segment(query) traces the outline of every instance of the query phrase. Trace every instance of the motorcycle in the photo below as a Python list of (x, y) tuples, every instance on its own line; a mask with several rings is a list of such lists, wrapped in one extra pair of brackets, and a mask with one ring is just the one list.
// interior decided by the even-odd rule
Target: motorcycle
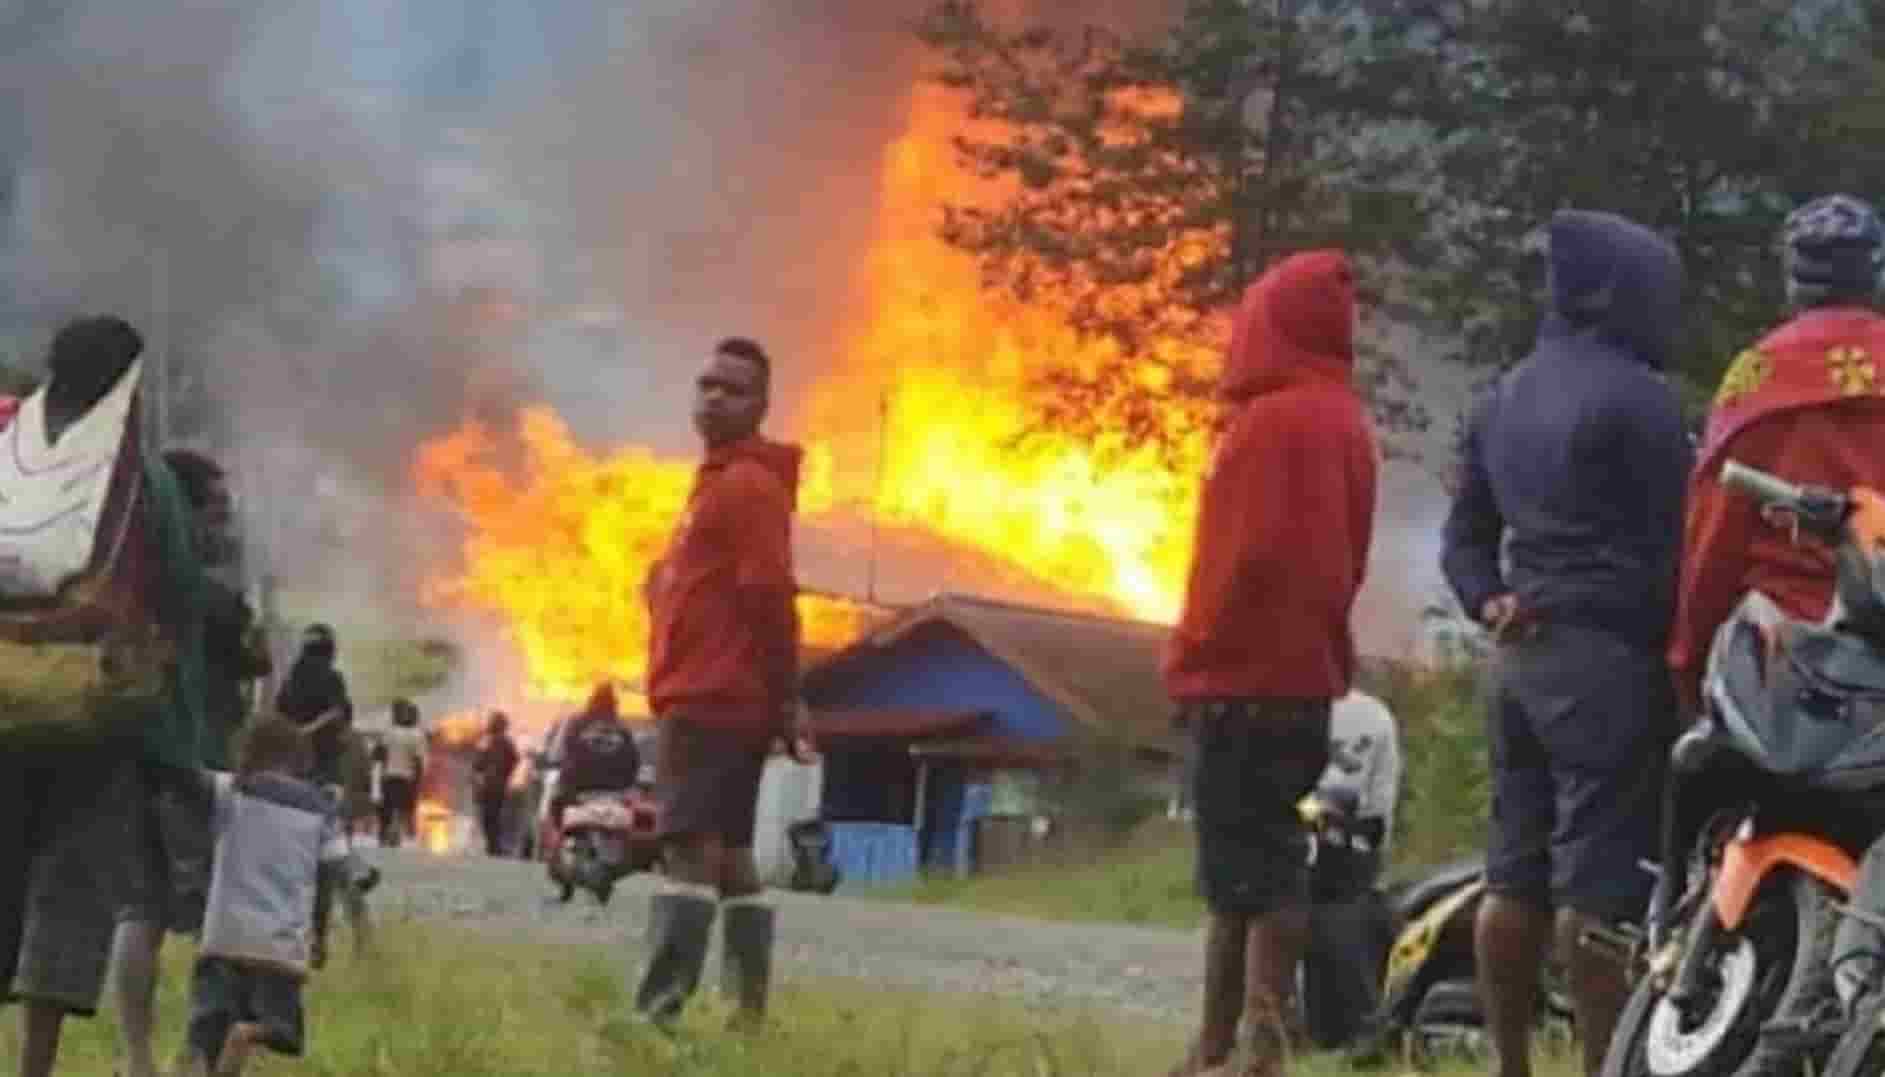
[[(1356, 831), (1354, 793), (1319, 789), (1298, 806), (1311, 834), (1312, 915), (1316, 940), (1304, 968), (1299, 992), (1312, 1038), (1325, 1050), (1352, 1045), (1351, 1062), (1377, 1065), (1398, 1054), (1424, 1063), (1444, 1056), (1477, 1057), (1484, 1049), (1484, 1016), (1476, 988), (1473, 925), (1485, 886), (1483, 859), (1475, 858), (1446, 865), (1426, 876), (1381, 889), (1375, 882), (1377, 853)], [(1569, 1034), (1572, 1010), (1554, 969), (1548, 971), (1537, 1014), (1541, 1025)], [(1379, 986), (1356, 1013), (1357, 991), (1338, 992), (1316, 982), (1318, 972), (1324, 979), (1351, 982), (1360, 974)], [(1325, 950), (1337, 960), (1313, 961), (1316, 949)]]
[(643, 789), (639, 787), (625, 791), (601, 791), (578, 794), (563, 811), (560, 826), (552, 818), (546, 865), (550, 880), (559, 887), (559, 900), (568, 903), (578, 887), (591, 891), (599, 904), (608, 905), (616, 882), (632, 873), (655, 869), (659, 865), (658, 820), (654, 804)]
[(1833, 936), (1857, 879), (1857, 861), (1885, 822), (1885, 714), (1885, 497), (1861, 487), (1848, 492), (1793, 484), (1730, 460), (1722, 472), (1723, 485), (1757, 500), (1765, 519), (1833, 549), (1837, 572), (1833, 608), (1818, 624), (1792, 620), (1758, 592), (1745, 597), (1711, 642), (1701, 716), (1672, 746), (1657, 881), (1643, 931), (1628, 947), (1637, 982), (1612, 1038), (1602, 1072), (1607, 1077), (1793, 1074), (1826, 1061), (1827, 1007), (1834, 997)]

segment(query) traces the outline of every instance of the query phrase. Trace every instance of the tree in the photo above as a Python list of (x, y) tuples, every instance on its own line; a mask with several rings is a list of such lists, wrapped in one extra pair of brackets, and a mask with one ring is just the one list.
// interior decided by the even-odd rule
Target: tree
[[(946, 0), (928, 13), (920, 33), (944, 61), (937, 78), (967, 95), (976, 125), (956, 142), (966, 166), (1003, 192), (998, 199), (965, 201), (945, 208), (943, 238), (977, 258), (989, 286), (1023, 301), (1055, 307), (1077, 328), (1112, 345), (1109, 362), (1079, 367), (1045, 361), (1036, 372), (1042, 423), (1056, 429), (1162, 445), (1207, 422), (1223, 312), (1260, 268), (1294, 248), (1338, 243), (1361, 255), (1389, 254), (1417, 232), (1416, 196), (1381, 179), (1380, 150), (1360, 151), (1351, 132), (1369, 97), (1348, 61), (1362, 28), (1337, 5), (1305, 0), (1191, 0), (1169, 33), (1157, 41), (1130, 41), (1099, 27), (1069, 30), (999, 27), (971, 0)], [(1383, 391), (1376, 402), (1394, 426), (1418, 426), (1424, 418), (1405, 398)], [(1371, 383), (1384, 390), (1400, 382), (1386, 356), (1372, 356)]]
[(1668, 234), (1681, 251), (1689, 278), (1687, 323), (1677, 369), (1691, 381), (1712, 388), (1723, 362), (1779, 315), (1778, 263), (1771, 246), (1781, 217), (1806, 197), (1877, 172), (1880, 146), (1830, 136), (1867, 77), (1872, 4), (1744, 0), (1688, 0), (1659, 4), (1609, 0), (1570, 5), (1513, 0), (1397, 4), (1391, 17), (1424, 28), (1440, 61), (1415, 113), (1432, 133), (1440, 187), (1435, 227), (1428, 238), (1421, 298), (1432, 318), (1464, 328), (1459, 354), (1475, 362), (1501, 362), (1523, 354), (1534, 331), (1543, 276), (1536, 231), (1557, 208), (1576, 207), (1616, 211)]

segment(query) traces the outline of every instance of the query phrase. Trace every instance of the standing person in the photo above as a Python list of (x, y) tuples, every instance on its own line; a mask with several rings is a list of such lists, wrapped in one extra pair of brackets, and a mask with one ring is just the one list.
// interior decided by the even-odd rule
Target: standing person
[(791, 538), (802, 452), (759, 436), (769, 401), (771, 361), (751, 339), (730, 338), (717, 343), (697, 380), (693, 421), (707, 448), (682, 518), (645, 588), (653, 620), (647, 682), (657, 722), (656, 775), (666, 870), (664, 891), (652, 899), (648, 958), (636, 999), (637, 1012), (659, 1023), (676, 1018), (699, 982), (719, 904), (724, 907), (724, 985), (744, 1025), (763, 1018), (769, 988), (775, 914), (764, 901), (752, 853), (759, 785), (773, 739), (786, 734), (797, 757), (808, 752), (797, 700), (799, 632)]
[(505, 856), (504, 827), (505, 810), (510, 794), (510, 781), (522, 757), (508, 731), (508, 717), (501, 712), (493, 712), (488, 721), (486, 733), (479, 747), (473, 770), (474, 796), (488, 855), (494, 857)]
[(420, 711), (409, 699), (400, 698), (392, 704), (392, 728), (383, 736), (381, 748), (383, 760), (380, 813), (380, 842), (386, 848), (397, 848), (404, 838), (417, 835), (416, 813), (418, 793), (428, 746), (424, 731), (420, 727)]
[[(157, 630), (157, 646), (168, 652), (161, 701), (106, 729), (94, 722), (69, 743), (8, 745), (0, 754), (0, 1000), (20, 1003), (24, 1014), (17, 1068), (22, 1077), (45, 1077), (54, 1071), (65, 1016), (95, 1014), (110, 960), (115, 920), (123, 904), (155, 900), (169, 888), (169, 864), (153, 824), (152, 790), (165, 775), (201, 765), (203, 575), (192, 540), (192, 517), (174, 474), (155, 455), (142, 457), (143, 525), (130, 535), (135, 610), (129, 610), (124, 625), (147, 623)], [(67, 451), (67, 436), (83, 438), (81, 421), (132, 387), (128, 379), (144, 346), (140, 333), (116, 317), (92, 317), (68, 323), (54, 336), (48, 359), (51, 381), (22, 404), (8, 431), (33, 443), (11, 447), (42, 456)], [(35, 508), (41, 498), (9, 497), (8, 504)], [(90, 531), (73, 538), (90, 544), (97, 537)], [(122, 451), (136, 451), (134, 432)]]
[(1393, 943), (1393, 917), (1377, 886), (1392, 836), (1401, 784), (1402, 764), (1398, 730), (1392, 712), (1380, 699), (1356, 688), (1333, 704), (1330, 733), (1330, 762), (1317, 784), (1317, 791), (1353, 797), (1353, 817), (1346, 822), (1349, 846), (1322, 846), (1313, 865), (1311, 941), (1304, 957), (1303, 1008), (1311, 1040), (1320, 1048), (1332, 1049), (1349, 1044), (1362, 1034), (1380, 1005), (1380, 969)]
[[(337, 642), (331, 626), (315, 623), (304, 631), (300, 652), (276, 695), (276, 711), (297, 725), (310, 741), (311, 776), (316, 783), (339, 797), (345, 788), (345, 733), (353, 723), (353, 708), (344, 677), (337, 668)], [(324, 860), (316, 890), (312, 960), (316, 969), (325, 966), (332, 905), (339, 887), (345, 884), (344, 861)]]
[(1654, 232), (1611, 214), (1562, 210), (1549, 221), (1550, 310), (1531, 355), (1502, 377), (1468, 421), (1456, 496), (1444, 532), (1443, 570), (1459, 599), (1499, 639), (1487, 690), (1493, 797), (1486, 897), (1476, 924), (1476, 962), (1500, 1077), (1529, 1077), (1532, 1008), (1544, 957), (1554, 935), (1569, 978), (1586, 1069), (1596, 1075), (1628, 990), (1622, 967), (1577, 942), (1588, 929), (1640, 918), (1653, 880), (1637, 865), (1654, 855), (1673, 704), (1663, 653), (1673, 613), (1683, 495), (1691, 454), (1675, 395), (1662, 373), (1680, 317), (1682, 270), (1676, 249)]
[(307, 1046), (301, 991), (311, 964), (309, 912), (317, 882), (321, 846), (338, 809), (329, 792), (304, 780), (312, 767), (310, 743), (290, 720), (271, 718), (256, 722), (245, 737), (236, 775), (211, 775), (216, 860), (200, 950), (193, 971), (184, 1074), (194, 1077), (238, 1077), (256, 1047), (297, 1058)]
[[(126, 1077), (156, 1077), (152, 1038), (159, 955), (167, 932), (194, 934), (199, 928), (209, 888), (211, 851), (207, 820), (187, 808), (174, 781), (154, 785), (150, 830), (170, 868), (167, 891), (126, 905), (119, 914), (112, 969)], [(229, 770), (233, 738), (246, 718), (245, 683), (270, 672), (269, 658), (253, 632), (253, 616), (240, 592), (207, 572), (204, 577), (204, 727), (201, 742), (203, 765), (215, 770)], [(208, 457), (185, 449), (166, 452), (163, 459), (177, 479), (194, 522), (194, 537), (202, 563), (212, 572), (232, 563), (236, 547), (230, 497), (223, 468)]]
[(1767, 526), (1756, 503), (1721, 487), (1720, 466), (1730, 458), (1794, 481), (1846, 489), (1858, 484), (1885, 490), (1885, 397), (1879, 396), (1877, 364), (1885, 359), (1885, 318), (1877, 310), (1878, 275), (1885, 256), (1885, 228), (1872, 206), (1849, 195), (1830, 195), (1801, 206), (1783, 224), (1781, 241), (1790, 319), (1736, 357), (1717, 392), (1689, 489), (1679, 609), (1667, 657), (1687, 714), (1698, 711), (1704, 667), (1714, 634), (1744, 595), (1754, 590), (1773, 600), (1789, 617), (1817, 620), (1831, 604), (1836, 571), (1831, 554), (1813, 545), (1793, 543), (1784, 531)]
[(1190, 1077), (1226, 1064), (1235, 1049), (1240, 1022), (1252, 1041), (1241, 1073), (1280, 1074), (1301, 1033), (1293, 1002), (1296, 972), (1309, 938), (1307, 836), (1296, 807), (1328, 766), (1331, 702), (1348, 692), (1356, 663), (1349, 618), (1371, 545), (1377, 465), (1373, 431), (1351, 382), (1356, 311), (1352, 270), (1343, 252), (1324, 250), (1293, 254), (1246, 289), (1235, 321), (1219, 389), (1231, 415), (1206, 472), (1184, 609), (1164, 657), (1164, 682), (1196, 744), (1192, 776), (1200, 891), (1210, 910), (1202, 1021), (1197, 1041), (1174, 1075)]

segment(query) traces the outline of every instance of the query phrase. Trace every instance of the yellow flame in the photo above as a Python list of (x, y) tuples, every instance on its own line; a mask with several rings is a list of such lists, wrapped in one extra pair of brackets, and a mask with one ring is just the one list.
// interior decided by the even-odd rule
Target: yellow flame
[[(977, 265), (935, 234), (943, 203), (1001, 194), (958, 167), (950, 139), (971, 124), (958, 97), (927, 86), (911, 95), (907, 130), (884, 154), (873, 243), (859, 267), (857, 317), (842, 329), (840, 360), (820, 378), (798, 423), (808, 449), (801, 510), (809, 518), (867, 507), (888, 523), (921, 529), (1010, 563), (1058, 589), (1152, 620), (1170, 621), (1177, 612), (1207, 433), (1181, 429), (1176, 463), (1149, 451), (1046, 432), (1019, 442), (1036, 417), (1030, 373), (1050, 364), (1077, 372), (1119, 361), (1115, 348), (1072, 331), (1053, 296), (1028, 306), (985, 292)], [(643, 674), (649, 624), (641, 588), (687, 498), (693, 464), (632, 446), (597, 455), (582, 450), (553, 412), (534, 408), (513, 432), (468, 425), (425, 446), (414, 467), (420, 493), (455, 506), (468, 525), (461, 558), (428, 587), (429, 600), (495, 613), (523, 655), (535, 694), (580, 699), (600, 675), (636, 684)], [(860, 613), (841, 605), (806, 598), (800, 608), (810, 641), (842, 642), (859, 629)], [(1210, 238), (1188, 237), (1169, 259), (1172, 272), (1215, 253)], [(833, 461), (879, 458), (880, 474), (842, 480)], [(1185, 363), (1211, 362), (1188, 342), (1164, 341), (1153, 346)], [(1174, 107), (1170, 99), (1151, 97), (1135, 104), (1150, 111)]]

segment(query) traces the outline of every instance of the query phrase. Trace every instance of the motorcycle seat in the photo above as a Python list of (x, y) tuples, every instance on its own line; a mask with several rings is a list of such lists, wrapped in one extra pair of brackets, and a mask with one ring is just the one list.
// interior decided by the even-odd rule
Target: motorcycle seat
[(1885, 657), (1870, 645), (1850, 634), (1815, 625), (1795, 625), (1787, 631), (1790, 658), (1803, 677), (1817, 686), (1843, 694), (1885, 699)]
[(1451, 863), (1423, 877), (1400, 885), (1389, 892), (1390, 902), (1399, 918), (1406, 919), (1416, 916), (1440, 899), (1479, 878), (1484, 872), (1484, 859), (1478, 857)]

